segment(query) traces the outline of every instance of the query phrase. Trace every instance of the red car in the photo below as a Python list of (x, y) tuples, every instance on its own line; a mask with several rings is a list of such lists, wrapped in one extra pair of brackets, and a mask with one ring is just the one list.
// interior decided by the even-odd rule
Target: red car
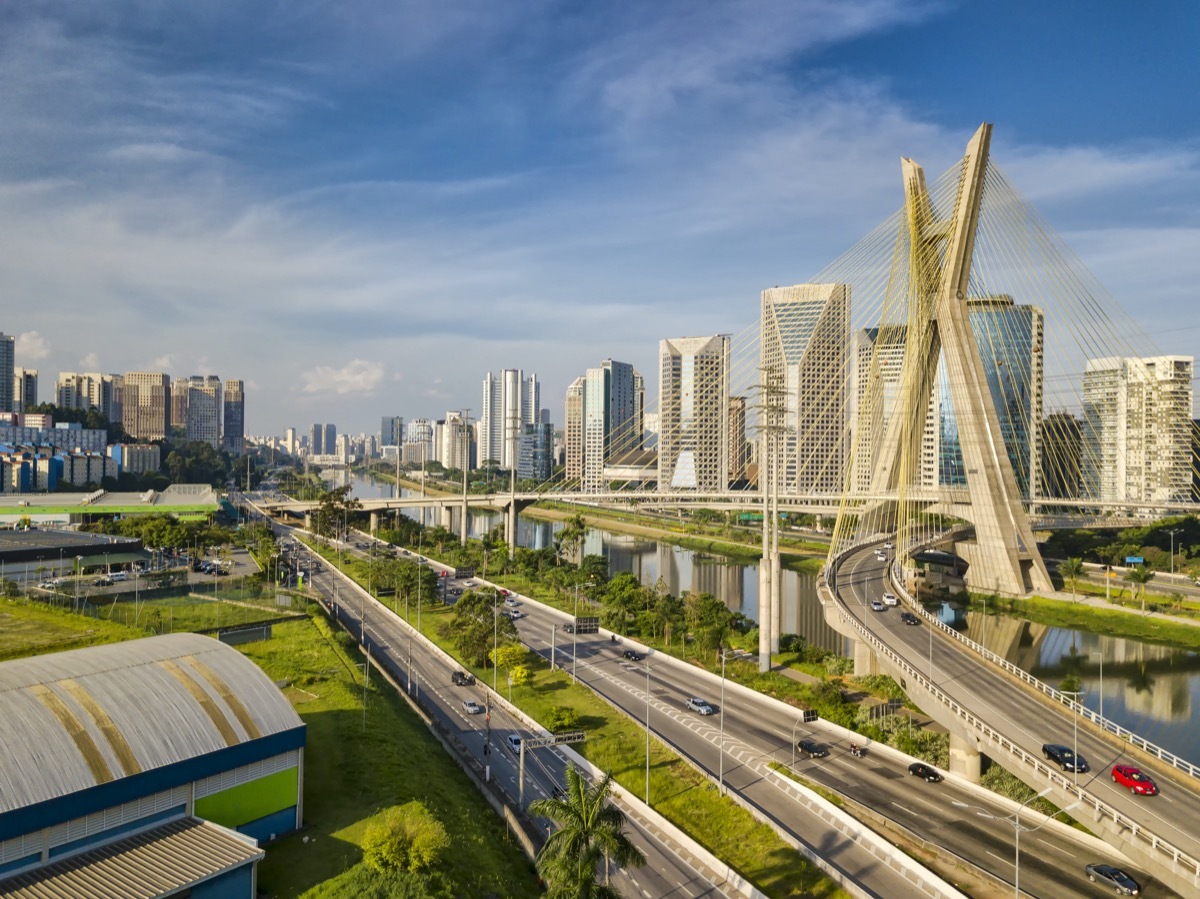
[(1115, 765), (1111, 773), (1113, 782), (1129, 789), (1133, 794), (1148, 795), (1154, 795), (1158, 794), (1158, 788), (1152, 779), (1138, 768), (1126, 765)]

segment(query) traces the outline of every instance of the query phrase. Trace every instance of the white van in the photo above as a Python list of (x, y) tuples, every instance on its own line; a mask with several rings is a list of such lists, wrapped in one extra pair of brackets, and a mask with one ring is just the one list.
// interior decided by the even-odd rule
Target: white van
[(885, 592), (883, 595), (883, 601), (886, 606), (898, 606), (898, 599), (896, 595), (890, 592)]

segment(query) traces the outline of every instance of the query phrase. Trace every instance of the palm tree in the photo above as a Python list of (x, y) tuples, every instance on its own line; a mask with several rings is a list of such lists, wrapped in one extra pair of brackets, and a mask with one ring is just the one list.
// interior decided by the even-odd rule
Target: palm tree
[(1070, 585), (1073, 603), (1076, 601), (1076, 593), (1079, 578), (1084, 574), (1084, 567), (1081, 558), (1070, 558), (1059, 565), (1059, 572), (1063, 578), (1064, 582)]
[(1135, 586), (1133, 598), (1135, 602), (1139, 593), (1142, 597), (1142, 612), (1145, 613), (1145, 599), (1144, 588), (1147, 583), (1154, 578), (1155, 572), (1151, 569), (1143, 566), (1131, 568), (1125, 575), (1125, 579)]
[(564, 798), (537, 800), (530, 805), (530, 813), (549, 819), (557, 826), (538, 854), (536, 861), (537, 870), (547, 884), (547, 896), (551, 899), (609, 899), (621, 895), (606, 883), (598, 883), (597, 879), (601, 863), (611, 860), (623, 866), (641, 866), (646, 859), (624, 832), (625, 815), (608, 801), (612, 777), (607, 773), (599, 784), (590, 785), (574, 767), (567, 767), (567, 788)]

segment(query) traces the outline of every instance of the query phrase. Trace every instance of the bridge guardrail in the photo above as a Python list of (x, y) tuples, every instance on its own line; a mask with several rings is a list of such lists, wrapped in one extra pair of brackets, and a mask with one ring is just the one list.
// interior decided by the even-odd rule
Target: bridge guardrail
[[(842, 618), (878, 653), (884, 656), (898, 669), (921, 684), (937, 700), (969, 728), (984, 736), (988, 741), (1030, 768), (1082, 804), (1091, 808), (1097, 820), (1110, 819), (1114, 827), (1125, 830), (1129, 838), (1144, 843), (1150, 851), (1166, 855), (1176, 871), (1184, 869), (1195, 885), (1200, 886), (1200, 861), (1152, 832), (1099, 799), (1076, 786), (1074, 782), (1026, 751), (965, 708), (938, 687), (926, 676), (880, 640), (842, 606), (837, 594), (825, 587), (838, 602)], [(834, 563), (838, 564), (851, 550), (847, 550), (835, 557)], [(905, 593), (910, 602), (913, 598)]]
[(1090, 721), (1104, 731), (1126, 741), (1193, 778), (1200, 780), (1200, 766), (1148, 741), (1124, 727), (1107, 719), (1013, 664), (1006, 659), (952, 628), (928, 612), (904, 587), (902, 578), (897, 578), (893, 567), (889, 565), (889, 575), (894, 589), (908, 601), (929, 624), (936, 627), (943, 633), (1053, 700)]

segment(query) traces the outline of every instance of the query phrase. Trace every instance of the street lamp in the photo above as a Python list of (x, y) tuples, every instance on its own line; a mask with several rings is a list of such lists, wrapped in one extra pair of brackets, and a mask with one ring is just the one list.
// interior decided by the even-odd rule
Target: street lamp
[(1170, 574), (1173, 580), (1174, 574), (1174, 539), (1176, 535), (1182, 532), (1183, 528), (1177, 528), (1168, 530), (1171, 539), (1170, 546)]
[[(1104, 652), (1102, 646), (1097, 654), (1099, 661), (1099, 713), (1101, 720), (1101, 727), (1103, 727), (1104, 711), (1103, 670)], [(1093, 656), (1089, 652), (1088, 657), (1089, 661)]]
[(720, 651), (721, 669), (720, 714), (721, 718), (720, 727), (719, 770), (719, 795), (724, 795), (723, 780), (724, 748), (724, 722), (726, 709), (724, 704), (725, 684), (725, 663), (729, 654), (736, 650), (729, 649)]
[(1007, 822), (1013, 824), (1015, 835), (1014, 882), (1014, 899), (1020, 898), (1019, 875), (1020, 847), (1019, 843), (1021, 831), (1032, 832), (1039, 830), (1060, 814), (1064, 814), (1076, 808), (1080, 803), (1076, 802), (1055, 812), (1035, 828), (1022, 828), (1020, 822), (1020, 813), (1036, 799), (1043, 798), (1053, 790), (1050, 786), (1042, 791), (1021, 804), (1012, 817), (1004, 816), (996, 816), (986, 812), (980, 812), (981, 816)]
[[(579, 625), (578, 622), (578, 612), (579, 590), (580, 584), (577, 580), (575, 587), (574, 616), (575, 620), (573, 629), (572, 676), (573, 683), (577, 682), (576, 674), (577, 654), (577, 641)], [(595, 586), (595, 582), (590, 581), (583, 585), (589, 587)]]
[(552, 673), (555, 669), (555, 653), (556, 639), (557, 623), (552, 624), (552, 632), (551, 649), (550, 664)]
[(796, 719), (791, 737), (792, 747), (792, 768), (794, 769), (796, 765), (796, 731), (800, 723), (803, 723), (803, 715), (802, 715)]
[(645, 722), (646, 740), (646, 748), (645, 755), (646, 759), (645, 778), (645, 803), (648, 808), (650, 807), (650, 693), (650, 667), (648, 657), (645, 662), (646, 684), (645, 696), (646, 702)]
[(1077, 785), (1079, 764), (1078, 745), (1078, 738), (1079, 700), (1086, 691), (1060, 691), (1062, 695), (1072, 697), (1073, 707), (1074, 742), (1073, 749), (1074, 754), (1073, 775), (1074, 784)]

